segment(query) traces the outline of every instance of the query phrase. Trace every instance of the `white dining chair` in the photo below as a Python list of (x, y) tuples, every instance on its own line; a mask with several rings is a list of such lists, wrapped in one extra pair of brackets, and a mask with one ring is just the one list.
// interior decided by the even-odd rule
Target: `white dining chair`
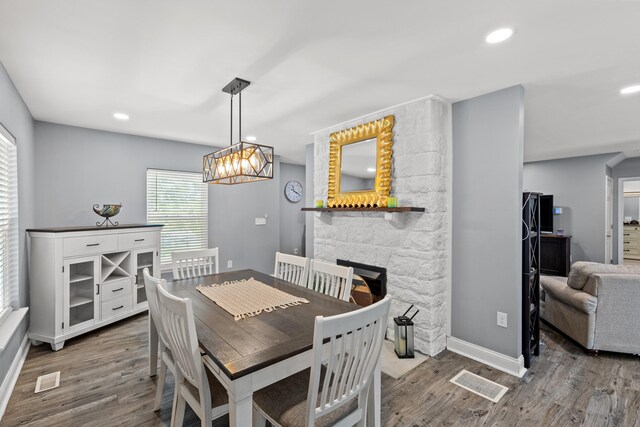
[(174, 359), (176, 368), (175, 383), (176, 391), (172, 413), (171, 426), (182, 426), (184, 417), (186, 403), (188, 403), (201, 420), (202, 426), (210, 426), (213, 420), (229, 412), (228, 395), (226, 390), (215, 377), (211, 371), (205, 367), (198, 344), (195, 322), (191, 300), (187, 298), (180, 298), (172, 295), (160, 286), (158, 290), (158, 296), (159, 308), (164, 329), (167, 335)]
[(351, 291), (353, 275), (353, 268), (349, 267), (341, 266), (316, 260), (311, 260), (308, 278), (307, 288), (312, 289), (316, 291), (345, 301), (349, 301)]
[(160, 314), (158, 302), (158, 288), (166, 285), (165, 279), (157, 279), (150, 275), (148, 268), (144, 268), (143, 274), (145, 290), (148, 302), (150, 319), (154, 324), (159, 337), (160, 357), (160, 370), (156, 386), (156, 394), (153, 409), (155, 411), (159, 410), (166, 377), (167, 369), (171, 372), (175, 378), (176, 374), (175, 365), (168, 341), (168, 338), (162, 324)]
[(329, 317), (316, 316), (315, 323), (313, 345), (313, 360), (310, 368), (253, 393), (255, 426), (264, 426), (268, 419), (273, 426), (289, 427), (310, 426), (361, 426), (370, 425), (366, 419), (369, 392), (373, 379), (374, 370), (380, 358), (391, 300), (389, 295), (377, 303), (355, 311)]
[(274, 273), (273, 275), (278, 278), (289, 282), (303, 286), (306, 286), (310, 262), (308, 258), (276, 252)]
[(217, 274), (219, 271), (219, 252), (218, 248), (210, 248), (210, 249), (175, 251), (171, 253), (172, 259), (173, 280), (185, 279), (212, 274)]

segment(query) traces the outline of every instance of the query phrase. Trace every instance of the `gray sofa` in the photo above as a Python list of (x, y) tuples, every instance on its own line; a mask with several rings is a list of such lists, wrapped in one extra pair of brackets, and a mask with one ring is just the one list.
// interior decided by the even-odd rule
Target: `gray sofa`
[(572, 267), (569, 277), (541, 276), (541, 317), (589, 350), (601, 350), (636, 354), (640, 354), (640, 268), (621, 265), (608, 265), (584, 262), (575, 262)]

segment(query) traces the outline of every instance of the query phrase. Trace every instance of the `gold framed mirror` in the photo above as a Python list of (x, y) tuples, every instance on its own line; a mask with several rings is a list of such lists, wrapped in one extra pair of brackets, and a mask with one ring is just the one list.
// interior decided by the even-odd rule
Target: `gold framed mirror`
[(370, 122), (348, 129), (330, 134), (330, 148), (328, 194), (327, 206), (343, 208), (366, 207), (386, 207), (388, 198), (390, 194), (392, 149), (393, 142), (392, 133), (394, 122), (394, 116), (390, 115), (381, 119)]

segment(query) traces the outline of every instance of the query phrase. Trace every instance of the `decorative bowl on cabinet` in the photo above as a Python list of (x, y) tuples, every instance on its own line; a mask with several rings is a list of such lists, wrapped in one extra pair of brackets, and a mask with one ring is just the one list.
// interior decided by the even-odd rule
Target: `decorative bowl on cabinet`
[(101, 222), (97, 221), (95, 225), (100, 226), (104, 225), (108, 228), (110, 223), (113, 226), (117, 226), (120, 224), (116, 221), (111, 222), (110, 218), (116, 216), (120, 211), (122, 207), (122, 204), (103, 204), (101, 209), (99, 204), (95, 204), (93, 207), (94, 212), (105, 219)]

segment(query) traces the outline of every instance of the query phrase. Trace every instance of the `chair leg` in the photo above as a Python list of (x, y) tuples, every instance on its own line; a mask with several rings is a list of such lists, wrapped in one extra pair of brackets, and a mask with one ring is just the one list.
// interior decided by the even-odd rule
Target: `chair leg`
[(361, 419), (357, 422), (356, 427), (366, 427), (367, 423), (368, 398), (369, 392), (369, 387), (365, 387), (364, 391), (361, 391), (358, 397), (358, 406), (361, 410)]
[(253, 410), (253, 427), (266, 427), (266, 421), (267, 421), (264, 415), (254, 407)]
[(159, 411), (164, 387), (164, 385), (166, 378), (167, 366), (164, 360), (161, 358), (160, 372), (157, 379), (156, 390), (156, 395), (153, 408), (154, 411)]
[(177, 399), (176, 403), (174, 407), (174, 413), (171, 420), (171, 427), (182, 427), (184, 419), (185, 410), (186, 402), (184, 398), (180, 392), (178, 392)]

